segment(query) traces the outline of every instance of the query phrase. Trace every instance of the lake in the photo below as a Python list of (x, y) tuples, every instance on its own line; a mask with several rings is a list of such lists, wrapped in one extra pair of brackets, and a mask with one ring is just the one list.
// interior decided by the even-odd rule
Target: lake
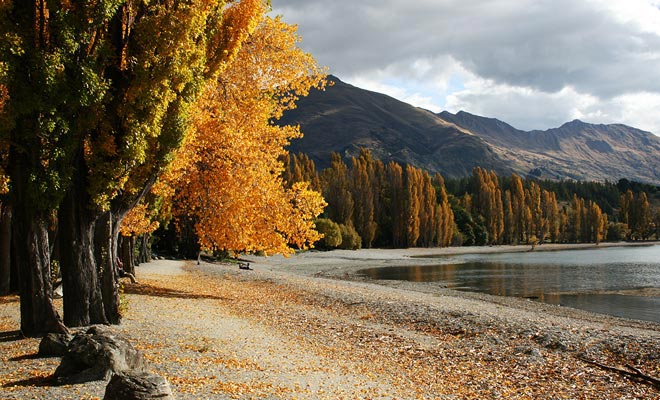
[(660, 322), (660, 245), (633, 247), (613, 247), (596, 249), (496, 254), (480, 254), (438, 257), (440, 265), (362, 269), (359, 273), (372, 279), (389, 280), (402, 280), (416, 282), (434, 282), (441, 286), (460, 290), (489, 293), (493, 295), (521, 297), (620, 317)]

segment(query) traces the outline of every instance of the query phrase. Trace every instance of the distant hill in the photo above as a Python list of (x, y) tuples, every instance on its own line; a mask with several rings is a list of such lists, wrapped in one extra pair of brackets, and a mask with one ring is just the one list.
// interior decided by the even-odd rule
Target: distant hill
[(523, 174), (552, 179), (568, 178), (577, 180), (616, 181), (622, 178), (649, 183), (660, 184), (660, 138), (650, 133), (621, 124), (603, 125), (590, 124), (577, 120), (566, 123), (560, 127), (543, 131), (522, 131), (496, 119), (482, 117), (463, 112), (455, 114), (444, 112), (437, 115), (444, 120), (452, 122), (470, 131), (484, 139), (501, 157), (512, 161), (515, 170)]
[(497, 119), (481, 117), (464, 112), (453, 114), (446, 112), (437, 114), (407, 104), (386, 95), (354, 87), (330, 76), (334, 85), (323, 91), (314, 91), (307, 97), (300, 100), (296, 109), (286, 113), (280, 124), (300, 124), (305, 137), (293, 142), (290, 149), (293, 153), (304, 152), (311, 156), (321, 169), (328, 165), (330, 152), (338, 152), (347, 157), (357, 155), (360, 147), (370, 148), (374, 156), (386, 162), (390, 160), (406, 163), (451, 177), (461, 177), (470, 174), (473, 167), (478, 166), (494, 170), (500, 175), (516, 174), (543, 178), (605, 181), (616, 181), (621, 178), (660, 185), (660, 138), (650, 133), (623, 125), (593, 125), (576, 120), (546, 131), (521, 131)]

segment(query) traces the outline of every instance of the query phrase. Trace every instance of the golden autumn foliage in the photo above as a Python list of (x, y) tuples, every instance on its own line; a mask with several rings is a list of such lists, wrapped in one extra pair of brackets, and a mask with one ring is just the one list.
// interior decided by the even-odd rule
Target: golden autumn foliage
[[(118, 101), (92, 111), (116, 116), (117, 120), (107, 122), (93, 113), (88, 116), (97, 134), (85, 139), (85, 153), (90, 170), (90, 194), (100, 207), (107, 207), (107, 202), (121, 194), (129, 203), (140, 194), (154, 172), (166, 167), (173, 160), (173, 151), (179, 147), (188, 130), (190, 113), (198, 94), (203, 92), (206, 83), (215, 80), (233, 61), (248, 36), (254, 31), (265, 8), (263, 0), (244, 0), (230, 3), (220, 0), (177, 3), (151, 4), (149, 13), (140, 12), (141, 5), (129, 2), (124, 5), (122, 13), (119, 74), (133, 77), (132, 83), (116, 95)], [(103, 81), (98, 85), (103, 90)]]
[(319, 193), (309, 190), (305, 184), (296, 184), (287, 189), (281, 177), (283, 169), (281, 157), (287, 154), (284, 148), (290, 140), (301, 136), (298, 127), (279, 127), (271, 122), (280, 117), (284, 111), (293, 107), (298, 97), (306, 95), (312, 87), (323, 87), (325, 75), (310, 55), (301, 51), (297, 46), (299, 39), (294, 26), (287, 25), (279, 18), (266, 17), (264, 8), (262, 18), (255, 31), (246, 38), (243, 46), (226, 70), (210, 85), (196, 106), (192, 116), (193, 128), (178, 156), (182, 162), (171, 171), (169, 179), (176, 191), (174, 197), (175, 213), (193, 219), (201, 248), (209, 250), (263, 251), (269, 253), (291, 253), (290, 244), (304, 249), (320, 238), (314, 230), (313, 220), (326, 205)]
[[(454, 218), (442, 177), (438, 174), (432, 178), (427, 172), (409, 165), (402, 166), (392, 160), (386, 165), (380, 160), (374, 158), (369, 150), (361, 148), (358, 157), (351, 157), (350, 168), (338, 153), (332, 153), (330, 167), (322, 171), (320, 178), (320, 184), (328, 206), (324, 212), (324, 217), (344, 226), (348, 236), (353, 236), (348, 230), (354, 230), (360, 240), (360, 245), (364, 247), (381, 246), (414, 247), (447, 246), (451, 244), (455, 228)], [(311, 161), (299, 154), (290, 169), (288, 176), (295, 181), (298, 174), (295, 170), (315, 171), (314, 165), (303, 168), (296, 166), (302, 159), (306, 165)], [(314, 182), (314, 176), (307, 179)]]
[(138, 236), (144, 234), (151, 233), (159, 227), (159, 222), (152, 219), (153, 211), (150, 212), (145, 204), (139, 204), (129, 211), (122, 222), (120, 230), (121, 235), (126, 237), (133, 236)]
[(472, 211), (484, 218), (485, 224), (487, 231), (489, 244), (500, 244), (502, 241), (502, 236), (504, 232), (504, 212), (502, 200), (502, 194), (498, 179), (493, 170), (489, 172), (482, 168), (476, 167), (473, 171), (474, 196), (472, 202)]

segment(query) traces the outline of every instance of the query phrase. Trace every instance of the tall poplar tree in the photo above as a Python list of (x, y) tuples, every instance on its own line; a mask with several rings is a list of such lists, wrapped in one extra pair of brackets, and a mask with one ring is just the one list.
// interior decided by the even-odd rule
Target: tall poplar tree
[(422, 183), (422, 175), (421, 171), (409, 165), (406, 164), (404, 176), (404, 187), (405, 193), (404, 208), (405, 238), (405, 247), (413, 247), (416, 245), (420, 235), (420, 215)]
[(321, 182), (323, 189), (322, 193), (328, 204), (324, 212), (328, 218), (338, 223), (346, 225), (353, 225), (354, 204), (353, 196), (349, 188), (348, 173), (348, 167), (342, 158), (340, 154), (333, 152), (331, 155), (330, 167), (323, 170), (321, 174)]
[(351, 190), (353, 194), (354, 203), (353, 224), (356, 230), (362, 239), (362, 245), (366, 248), (370, 248), (376, 236), (377, 224), (374, 219), (375, 211), (374, 170), (374, 162), (369, 151), (361, 148), (359, 157), (352, 159), (350, 175), (351, 179)]
[(437, 200), (437, 208), (436, 212), (437, 220), (437, 227), (436, 242), (439, 247), (447, 247), (451, 245), (454, 236), (455, 226), (454, 215), (450, 205), (443, 177), (439, 173), (434, 175), (433, 182), (437, 192), (436, 196)]
[(526, 205), (525, 192), (522, 179), (514, 173), (511, 178), (510, 188), (511, 194), (511, 198), (512, 218), (515, 224), (512, 227), (512, 234), (515, 239), (514, 244), (523, 242), (526, 230), (527, 230), (527, 221), (525, 209)]
[(65, 330), (50, 304), (50, 266), (48, 230), (51, 221), (57, 219), (63, 256), (61, 262), (65, 295), (65, 322), (72, 326), (119, 321), (116, 258), (116, 245), (122, 218), (148, 191), (186, 134), (190, 108), (205, 84), (223, 70), (256, 24), (265, 6), (261, 0), (244, 0), (227, 7), (224, 1), (113, 1), (81, 2), (36, 0), (3, 2), (1, 62), (7, 65), (8, 112), (11, 122), (0, 129), (11, 145), (9, 151), (12, 201), (14, 205), (14, 248), (21, 275), (21, 328), (26, 335)]
[(405, 194), (403, 168), (397, 163), (392, 161), (386, 166), (387, 177), (389, 184), (390, 210), (392, 230), (392, 244), (396, 247), (403, 247), (406, 243), (406, 224), (407, 222), (405, 210), (406, 198)]
[(422, 186), (420, 194), (420, 235), (417, 245), (424, 247), (428, 247), (433, 246), (436, 242), (436, 237), (438, 233), (437, 227), (439, 223), (438, 219), (437, 210), (437, 205), (436, 192), (430, 176), (425, 170), (422, 174)]

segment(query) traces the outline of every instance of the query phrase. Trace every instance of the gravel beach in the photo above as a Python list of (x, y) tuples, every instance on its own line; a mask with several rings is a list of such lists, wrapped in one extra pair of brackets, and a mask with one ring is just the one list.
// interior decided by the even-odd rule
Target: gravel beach
[[(365, 267), (437, 263), (437, 260), (410, 257), (434, 254), (455, 254), (466, 249), (412, 249), (308, 252), (289, 257), (246, 257), (253, 270), (239, 270), (236, 264), (216, 264), (159, 260), (136, 268), (139, 284), (124, 283), (128, 307), (123, 323), (110, 329), (123, 334), (146, 355), (152, 371), (167, 377), (178, 399), (486, 399), (493, 398), (532, 399), (657, 399), (660, 392), (648, 378), (660, 376), (660, 324), (616, 318), (525, 300), (446, 290), (424, 290), (399, 281), (381, 284), (360, 279), (354, 272)], [(55, 387), (49, 378), (60, 360), (35, 358), (39, 340), (19, 338), (18, 303), (16, 296), (0, 297), (0, 399), (103, 398), (105, 382)], [(522, 247), (488, 247), (468, 249), (472, 252), (528, 251)], [(543, 250), (560, 249), (542, 245)]]

